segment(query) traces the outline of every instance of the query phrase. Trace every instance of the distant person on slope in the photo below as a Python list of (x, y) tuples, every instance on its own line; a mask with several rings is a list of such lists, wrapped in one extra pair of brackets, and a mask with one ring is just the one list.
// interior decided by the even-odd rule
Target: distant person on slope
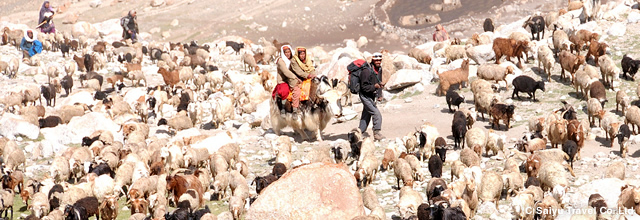
[(130, 10), (132, 11), (129, 11), (127, 16), (121, 18), (121, 25), (123, 29), (123, 38), (124, 40), (128, 39), (132, 39), (132, 43), (136, 43), (137, 41), (137, 34), (139, 33), (137, 21), (137, 14), (135, 10)]
[(439, 25), (436, 25), (436, 30), (433, 35), (433, 40), (438, 42), (445, 41), (449, 39), (449, 36), (447, 32), (443, 27), (441, 24), (437, 24)]
[(42, 5), (42, 6), (39, 13), (39, 18), (38, 22), (39, 26), (36, 28), (39, 28), (41, 32), (46, 33), (55, 33), (55, 26), (53, 23), (52, 18), (55, 13), (53, 9), (50, 5), (50, 1), (45, 1)]
[(41, 52), (42, 50), (42, 44), (41, 42), (37, 40), (36, 33), (35, 34), (32, 30), (29, 30), (25, 31), (24, 36), (21, 42), (20, 47), (23, 53), (23, 59), (27, 59)]

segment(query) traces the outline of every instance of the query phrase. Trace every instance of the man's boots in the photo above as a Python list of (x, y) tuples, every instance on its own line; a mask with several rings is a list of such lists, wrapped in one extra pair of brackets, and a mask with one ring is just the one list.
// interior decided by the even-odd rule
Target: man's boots
[(384, 139), (386, 138), (382, 135), (380, 130), (375, 130), (374, 133), (374, 140), (379, 141), (383, 139)]

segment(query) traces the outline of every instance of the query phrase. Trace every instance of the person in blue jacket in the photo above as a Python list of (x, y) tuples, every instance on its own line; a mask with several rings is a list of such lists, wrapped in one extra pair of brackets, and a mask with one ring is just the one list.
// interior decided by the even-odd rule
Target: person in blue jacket
[(21, 42), (20, 47), (23, 53), (23, 58), (29, 58), (36, 54), (41, 53), (42, 49), (42, 44), (41, 42), (37, 40), (37, 33), (35, 33), (31, 30), (27, 30)]

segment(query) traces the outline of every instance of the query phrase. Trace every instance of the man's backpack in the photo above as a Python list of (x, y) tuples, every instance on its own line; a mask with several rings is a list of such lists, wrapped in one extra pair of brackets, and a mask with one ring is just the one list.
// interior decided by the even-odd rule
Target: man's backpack
[(120, 23), (121, 27), (125, 27), (126, 23), (125, 25), (126, 19), (128, 16), (124, 16), (126, 17), (123, 17), (120, 19)]
[(362, 71), (365, 68), (370, 68), (368, 63), (364, 60), (363, 59), (359, 59), (354, 61), (347, 66), (347, 69), (349, 73), (349, 81), (348, 86), (352, 94), (358, 94), (360, 90), (360, 75)]

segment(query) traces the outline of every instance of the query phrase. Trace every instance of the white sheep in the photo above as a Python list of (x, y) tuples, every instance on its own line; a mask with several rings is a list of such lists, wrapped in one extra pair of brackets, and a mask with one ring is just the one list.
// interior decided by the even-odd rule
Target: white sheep
[(453, 181), (455, 177), (459, 179), (464, 176), (464, 170), (467, 166), (459, 160), (455, 160), (457, 161), (453, 161), (451, 165), (451, 181)]
[(538, 48), (538, 68), (540, 68), (540, 63), (544, 67), (543, 71), (544, 69), (545, 74), (547, 74), (547, 81), (551, 81), (551, 71), (553, 70), (553, 66), (555, 62), (554, 54), (553, 53), (551, 49), (546, 45), (543, 45)]
[(605, 112), (604, 111), (601, 104), (597, 98), (589, 98), (587, 102), (587, 107), (588, 119), (591, 126), (593, 126), (595, 121), (594, 117), (599, 119), (599, 124), (601, 124), (602, 120), (602, 116), (603, 116)]
[(477, 72), (478, 77), (485, 80), (495, 80), (498, 84), (500, 80), (505, 82), (505, 87), (508, 88), (508, 84), (506, 78), (507, 74), (513, 74), (514, 70), (513, 66), (510, 66), (504, 67), (497, 64), (483, 64), (478, 67)]
[(640, 108), (634, 105), (630, 106), (632, 107), (629, 107), (625, 114), (625, 124), (629, 125), (630, 129), (632, 130), (634, 134), (638, 134), (636, 128), (640, 127)]
[(212, 113), (213, 117), (212, 123), (215, 125), (213, 126), (217, 128), (219, 127), (221, 123), (228, 119), (234, 119), (235, 117), (234, 104), (232, 98), (225, 96), (221, 96), (223, 97), (218, 97), (214, 98), (213, 103), (214, 108), (213, 109)]
[(484, 149), (487, 141), (485, 131), (481, 128), (478, 127), (468, 130), (465, 136), (466, 143), (468, 147), (475, 151), (478, 155), (479, 156), (481, 156), (482, 149)]
[(550, 191), (556, 187), (556, 186), (560, 186), (565, 187), (569, 186), (567, 176), (567, 174), (565, 170), (565, 166), (558, 162), (554, 161), (545, 161), (539, 168), (538, 178), (541, 183), (541, 188), (545, 191)]
[(533, 194), (532, 194), (528, 192), (522, 192), (518, 194), (511, 200), (511, 204), (512, 212), (517, 219), (533, 220), (535, 212), (529, 211), (527, 210), (534, 210), (534, 204), (535, 206), (534, 198)]
[(602, 78), (606, 86), (608, 84), (613, 90), (613, 80), (617, 78), (618, 78), (618, 74), (622, 71), (617, 67), (615, 63), (609, 56), (605, 54), (605, 55), (601, 56), (598, 58), (598, 62), (602, 76)]
[(416, 191), (411, 188), (413, 187), (406, 186), (401, 188), (399, 195), (399, 200), (395, 207), (397, 208), (401, 218), (406, 219), (413, 215), (416, 215), (418, 211), (418, 205), (422, 204), (423, 200), (422, 196)]
[(378, 200), (375, 189), (374, 189), (371, 187), (365, 187), (363, 190), (362, 194), (363, 202), (364, 206), (369, 209), (372, 210), (377, 207), (379, 207), (381, 206)]
[(506, 135), (500, 135), (496, 133), (492, 130), (490, 130), (488, 134), (487, 143), (486, 141), (485, 151), (487, 155), (489, 155), (489, 151), (492, 151), (493, 155), (498, 155), (498, 152), (503, 152), (504, 155), (507, 155), (505, 151), (506, 149), (504, 145), (505, 145), (506, 139)]
[[(440, 136), (438, 131), (436, 127), (432, 124), (428, 122), (425, 122), (420, 128), (420, 132), (426, 136), (426, 142), (424, 143), (419, 143), (420, 148), (418, 149), (419, 153), (420, 161), (423, 162), (425, 158), (429, 159), (431, 156), (435, 154), (435, 140)], [(423, 141), (419, 137), (418, 140)]]
[(621, 90), (616, 93), (616, 110), (617, 112), (620, 106), (622, 107), (622, 114), (625, 115), (625, 109), (627, 109), (631, 104), (631, 100), (630, 98), (625, 91)]
[(554, 31), (552, 36), (553, 40), (553, 44), (555, 51), (556, 56), (560, 51), (565, 50), (569, 50), (572, 43), (569, 40), (569, 38), (567, 34), (564, 30), (560, 29)]
[(228, 171), (224, 171), (226, 172), (220, 173), (214, 178), (213, 187), (215, 193), (217, 193), (218, 197), (219, 200), (223, 199), (227, 197), (227, 188), (229, 188), (229, 182), (230, 174)]
[(483, 174), (481, 181), (479, 190), (478, 197), (482, 202), (492, 202), (496, 204), (496, 209), (498, 206), (498, 202), (500, 199), (503, 188), (503, 180), (501, 176), (494, 172), (488, 171)]
[[(361, 159), (359, 163), (357, 165), (357, 169), (354, 175), (357, 181), (361, 181), (363, 186), (366, 186), (372, 183), (376, 176), (377, 170), (379, 166), (379, 163), (377, 159), (372, 155), (366, 155), (366, 156), (359, 158)], [(410, 168), (409, 166), (409, 170), (410, 172)]]
[(54, 159), (49, 169), (50, 175), (56, 183), (69, 180), (70, 176), (70, 167), (69, 162), (66, 158), (62, 157), (54, 157)]
[(186, 84), (192, 80), (194, 76), (193, 73), (193, 69), (192, 71), (191, 67), (185, 66), (186, 67), (181, 67), (179, 71), (179, 75), (180, 81)]
[(499, 100), (497, 96), (492, 93), (494, 92), (484, 91), (479, 91), (481, 92), (474, 93), (474, 101), (476, 109), (477, 112), (480, 113), (484, 121), (484, 115), (485, 113), (489, 114), (491, 109), (491, 104), (493, 103), (497, 103)]
[(88, 182), (92, 184), (93, 192), (93, 194), (98, 200), (100, 202), (104, 201), (105, 197), (109, 195), (113, 194), (113, 190), (115, 186), (115, 184), (114, 179), (113, 179), (108, 175), (101, 175), (97, 177), (96, 176), (95, 174), (91, 173), (87, 176)]
[(36, 217), (41, 218), (45, 216), (49, 213), (50, 209), (50, 206), (49, 201), (47, 195), (42, 192), (37, 192), (39, 193), (36, 193), (31, 196), (32, 202), (29, 209)]
[(242, 197), (238, 196), (232, 196), (229, 200), (229, 211), (232, 212), (233, 216), (233, 219), (240, 219), (240, 217), (244, 212), (245, 201)]
[(421, 163), (418, 158), (414, 155), (407, 155), (404, 159), (408, 162), (411, 167), (412, 171), (412, 175), (414, 179), (415, 180), (422, 181), (424, 177), (424, 175), (421, 168), (422, 168)]
[[(589, 86), (594, 82), (599, 80), (596, 77), (595, 79), (588, 75), (585, 70), (577, 70), (575, 74), (574, 85), (576, 92), (577, 95), (579, 91), (579, 89), (582, 94), (583, 99), (587, 99), (588, 96)], [(585, 69), (587, 69), (586, 66)]]
[(446, 63), (450, 63), (450, 62), (458, 59), (462, 59), (467, 57), (466, 52), (465, 46), (463, 45), (449, 45), (444, 49), (446, 58)]
[(502, 176), (503, 181), (504, 185), (504, 188), (507, 189), (507, 199), (509, 199), (511, 195), (515, 193), (516, 194), (523, 190), (524, 188), (524, 181), (522, 176), (519, 171), (514, 172), (512, 171), (505, 171)]
[(409, 163), (405, 160), (401, 158), (399, 158), (394, 162), (393, 166), (398, 188), (400, 188), (399, 182), (401, 179), (404, 185), (405, 186), (413, 186), (413, 180), (412, 169)]

